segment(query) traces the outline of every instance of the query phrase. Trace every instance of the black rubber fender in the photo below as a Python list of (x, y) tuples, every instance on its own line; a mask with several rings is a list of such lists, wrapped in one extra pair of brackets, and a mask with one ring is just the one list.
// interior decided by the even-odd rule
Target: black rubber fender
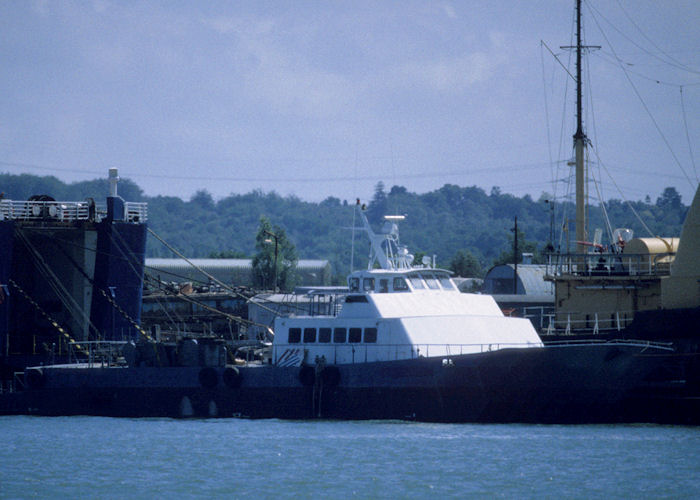
[(200, 370), (199, 375), (199, 381), (202, 387), (206, 388), (211, 389), (217, 386), (218, 382), (218, 375), (217, 371), (213, 368), (209, 367), (205, 367)]
[(326, 366), (321, 375), (324, 386), (331, 387), (336, 387), (340, 382), (341, 378), (340, 369), (336, 366)]
[(302, 366), (299, 372), (298, 377), (302, 385), (307, 386), (313, 386), (315, 382), (315, 368), (311, 366)]
[(240, 372), (237, 367), (227, 367), (224, 371), (222, 375), (223, 380), (226, 386), (230, 388), (236, 388), (240, 387), (241, 383), (241, 376)]
[(45, 382), (45, 377), (42, 368), (33, 368), (26, 371), (25, 376), (25, 381), (26, 385), (30, 388), (40, 388), (44, 386)]

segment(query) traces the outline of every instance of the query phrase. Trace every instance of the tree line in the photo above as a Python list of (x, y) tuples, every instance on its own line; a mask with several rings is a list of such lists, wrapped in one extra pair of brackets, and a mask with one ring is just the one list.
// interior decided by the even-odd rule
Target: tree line
[[(258, 190), (243, 194), (233, 194), (216, 201), (207, 191), (198, 191), (187, 201), (174, 196), (146, 196), (138, 185), (127, 179), (121, 179), (118, 192), (125, 200), (148, 202), (148, 227), (189, 257), (253, 257), (263, 254), (260, 266), (270, 268), (270, 246), (260, 234), (261, 223), (272, 233), (283, 231), (293, 250), (293, 258), (330, 260), (337, 282), (343, 282), (352, 262), (355, 268), (367, 265), (368, 241), (358, 231), (353, 245), (353, 225), (360, 227), (359, 219), (355, 218), (356, 201), (330, 197), (318, 203)], [(545, 192), (536, 200), (528, 195), (520, 197), (501, 192), (496, 186), (489, 193), (477, 186), (465, 187), (450, 184), (420, 195), (398, 185), (387, 189), (381, 182), (376, 185), (373, 197), (365, 202), (368, 218), (375, 228), (379, 228), (384, 214), (407, 215), (400, 227), (401, 244), (406, 244), (419, 262), (422, 255), (435, 256), (439, 267), (450, 268), (461, 276), (482, 276), (492, 265), (513, 261), (514, 217), (518, 219), (518, 244), (520, 251), (533, 253), (535, 261), (542, 261), (546, 252), (554, 249), (567, 250), (566, 241), (559, 235), (575, 234), (573, 203), (555, 201)], [(616, 199), (591, 207), (589, 214), (591, 233), (597, 228), (605, 229), (607, 220), (612, 221), (612, 229), (623, 227), (634, 229), (635, 236), (678, 236), (688, 208), (674, 187), (667, 187), (659, 198), (627, 203)], [(6, 199), (25, 200), (31, 195), (47, 194), (58, 200), (82, 200), (89, 197), (102, 201), (108, 192), (108, 181), (103, 179), (66, 184), (52, 176), (0, 174), (0, 191)], [(147, 253), (148, 257), (171, 257), (170, 251), (154, 238), (148, 238)], [(277, 272), (283, 271), (278, 261)]]

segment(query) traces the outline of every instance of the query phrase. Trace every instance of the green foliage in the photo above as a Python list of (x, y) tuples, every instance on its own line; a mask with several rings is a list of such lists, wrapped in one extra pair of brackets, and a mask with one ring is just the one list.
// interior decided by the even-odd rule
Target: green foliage
[(252, 262), (255, 285), (264, 289), (268, 288), (274, 290), (291, 291), (296, 283), (296, 265), (298, 260), (295, 247), (287, 238), (285, 230), (279, 226), (273, 226), (267, 217), (261, 215), (258, 231), (256, 235), (256, 253)]
[(483, 277), (483, 271), (481, 265), (476, 257), (468, 250), (462, 249), (456, 253), (450, 262), (449, 269), (455, 273), (455, 276), (461, 277), (478, 278)]
[[(360, 222), (353, 218), (354, 202), (330, 197), (318, 203), (305, 202), (294, 196), (282, 197), (274, 192), (255, 191), (244, 194), (235, 194), (216, 200), (206, 191), (197, 191), (188, 202), (173, 196), (145, 197), (138, 186), (126, 178), (119, 182), (119, 193), (126, 201), (148, 201), (148, 224), (152, 230), (189, 257), (219, 256), (233, 258), (254, 255), (260, 251), (258, 238), (261, 216), (265, 216), (272, 228), (285, 228), (285, 238), (298, 249), (299, 257), (305, 259), (328, 259), (331, 263), (335, 283), (342, 283), (350, 270), (352, 225)], [(483, 271), (495, 263), (512, 262), (513, 242), (513, 217), (518, 216), (519, 252), (532, 252), (537, 262), (550, 238), (550, 224), (553, 220), (555, 247), (566, 250), (566, 241), (558, 237), (565, 223), (572, 238), (575, 233), (573, 219), (575, 211), (571, 203), (544, 203), (553, 198), (544, 192), (536, 202), (530, 196), (518, 197), (503, 193), (496, 186), (488, 193), (476, 186), (462, 187), (450, 184), (424, 194), (413, 193), (400, 186), (394, 186), (387, 192), (383, 183), (378, 183), (367, 210), (368, 218), (376, 231), (381, 227), (381, 217), (386, 214), (404, 214), (408, 217), (400, 225), (401, 242), (415, 255), (437, 255), (437, 266), (457, 270), (453, 262), (460, 251), (474, 258)], [(642, 218), (653, 236), (678, 236), (687, 210), (675, 188), (667, 188), (653, 204), (650, 199), (628, 203), (613, 198), (604, 204), (613, 228), (630, 227), (639, 238), (650, 235), (636, 217), (635, 212)], [(47, 194), (59, 200), (82, 200), (89, 196), (102, 203), (108, 191), (107, 179), (65, 184), (54, 177), (0, 174), (0, 192), (4, 192), (6, 199), (25, 200), (33, 194)], [(358, 233), (355, 237), (354, 268), (367, 266), (367, 239)], [(172, 253), (154, 238), (148, 238), (146, 254), (150, 257), (171, 257)], [(606, 227), (601, 207), (592, 206), (589, 211), (590, 231)]]

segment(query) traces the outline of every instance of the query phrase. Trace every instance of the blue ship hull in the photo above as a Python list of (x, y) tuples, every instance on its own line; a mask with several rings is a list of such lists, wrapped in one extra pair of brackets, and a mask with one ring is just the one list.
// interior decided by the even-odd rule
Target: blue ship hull
[(313, 367), (277, 367), (270, 365), (253, 365), (232, 367), (127, 367), (93, 368), (66, 366), (35, 368), (26, 372), (28, 389), (14, 403), (13, 413), (44, 415), (94, 415), (118, 417), (226, 417), (304, 419), (317, 418), (340, 419), (403, 419), (440, 422), (516, 422), (573, 424), (594, 423), (647, 422), (698, 424), (697, 402), (693, 412), (686, 402), (668, 400), (668, 387), (659, 388), (654, 373), (668, 362), (668, 352), (642, 345), (620, 344), (589, 344), (525, 349), (507, 349), (486, 353), (435, 358), (330, 366), (318, 371)]

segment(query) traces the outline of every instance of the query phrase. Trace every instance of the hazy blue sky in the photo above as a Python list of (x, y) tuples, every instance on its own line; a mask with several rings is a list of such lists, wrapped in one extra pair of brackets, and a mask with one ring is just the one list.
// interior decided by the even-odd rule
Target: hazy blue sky
[[(260, 189), (317, 201), (331, 195), (342, 199), (369, 198), (378, 180), (421, 193), (449, 183), (490, 189), (495, 185), (519, 196), (529, 192), (535, 199), (544, 191), (565, 195), (574, 126), (572, 80), (539, 41), (543, 40), (574, 72), (569, 52), (558, 47), (572, 44), (574, 0), (506, 1), (101, 1), (3, 1), (0, 11), (0, 172), (54, 175), (67, 182), (105, 176), (109, 167), (119, 167), (121, 177), (131, 178), (150, 195), (170, 194), (188, 198), (200, 188), (218, 197)], [(585, 120), (605, 198), (655, 199), (665, 186), (675, 186), (689, 204), (697, 186), (700, 155), (700, 7), (698, 0), (586, 0), (583, 8), (586, 43), (603, 46), (588, 57), (590, 73), (583, 78), (588, 99)]]

